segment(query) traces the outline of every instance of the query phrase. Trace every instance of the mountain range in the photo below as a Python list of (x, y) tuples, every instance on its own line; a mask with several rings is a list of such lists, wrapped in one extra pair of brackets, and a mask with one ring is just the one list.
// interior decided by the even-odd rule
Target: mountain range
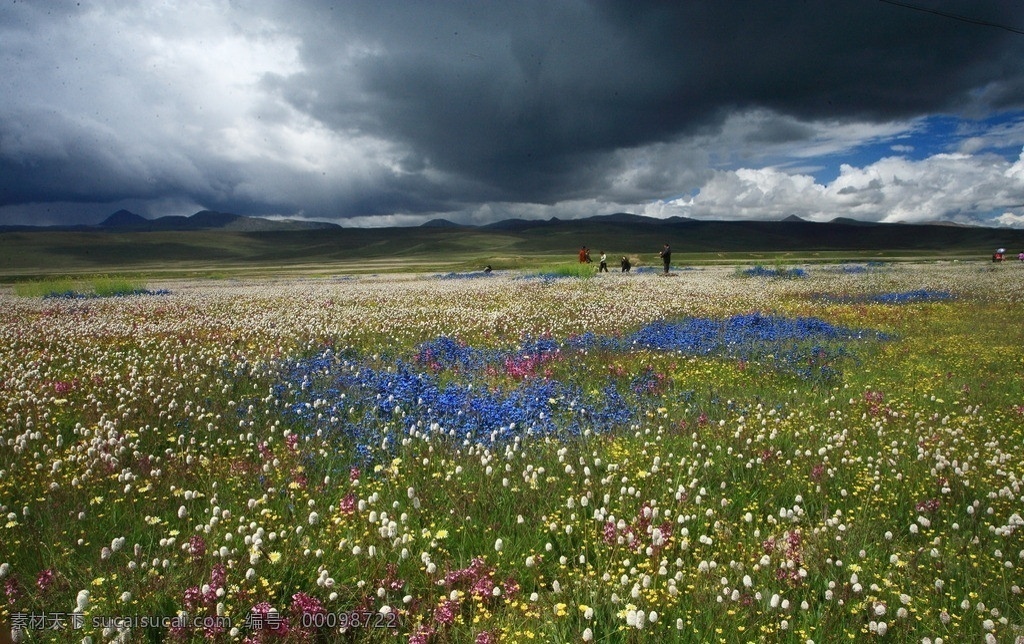
[[(0, 225), (0, 232), (42, 230), (133, 232), (162, 231), (212, 231), (255, 232), (337, 230), (345, 227), (334, 223), (288, 219), (272, 219), (206, 210), (199, 211), (190, 216), (172, 215), (150, 219), (122, 208), (95, 225)], [(972, 226), (943, 221), (934, 221), (915, 224), (887, 224), (842, 217), (837, 217), (827, 222), (811, 222), (793, 214), (777, 221), (754, 220), (748, 221), (718, 220), (698, 220), (676, 216), (665, 218), (656, 218), (621, 212), (578, 219), (566, 220), (555, 217), (543, 220), (535, 219), (508, 219), (481, 225), (461, 224), (442, 218), (429, 220), (417, 227), (436, 229), (468, 229), (486, 231), (522, 231), (581, 225), (630, 225), (655, 228), (684, 224), (719, 224), (725, 226), (744, 224), (759, 226), (767, 224), (804, 224), (823, 227), (834, 225), (867, 227), (906, 226), (936, 226), (975, 229), (987, 229), (982, 226)]]
[[(325, 256), (402, 256), (421, 253), (459, 253), (503, 248), (505, 253), (527, 254), (574, 251), (582, 245), (614, 252), (639, 253), (670, 243), (679, 252), (865, 251), (881, 249), (946, 252), (992, 253), (996, 248), (1024, 249), (1024, 229), (956, 225), (948, 222), (913, 224), (868, 222), (839, 217), (827, 222), (811, 222), (794, 215), (775, 221), (696, 220), (683, 217), (660, 219), (622, 212), (568, 220), (555, 217), (542, 220), (509, 219), (481, 225), (462, 225), (439, 218), (418, 226), (375, 228), (350, 228), (331, 223), (268, 219), (206, 210), (187, 216), (168, 216), (151, 219), (121, 209), (93, 226), (0, 226), (1, 239), (6, 245), (33, 243), (54, 245), (63, 255), (90, 252), (104, 245), (131, 248), (134, 252), (155, 243), (162, 251), (147, 250), (139, 259), (153, 259), (169, 252), (165, 247), (192, 247), (189, 257), (206, 257), (202, 248), (224, 247), (228, 255), (246, 256), (257, 248), (267, 257), (281, 257), (288, 248), (298, 259), (318, 247)], [(17, 237), (16, 233), (40, 233)]]

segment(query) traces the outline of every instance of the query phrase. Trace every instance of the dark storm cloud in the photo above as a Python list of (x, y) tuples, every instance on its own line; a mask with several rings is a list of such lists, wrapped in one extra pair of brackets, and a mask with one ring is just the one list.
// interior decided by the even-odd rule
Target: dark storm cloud
[[(736, 146), (781, 146), (821, 138), (822, 124), (882, 124), (942, 112), (984, 115), (992, 110), (1024, 107), (1024, 35), (876, 0), (809, 0), (658, 3), (606, 2), (321, 2), (208, 3), (170, 13), (129, 3), (95, 2), (60, 13), (16, 2), (0, 8), (0, 67), (12, 87), (0, 97), (0, 208), (40, 202), (184, 202), (254, 214), (277, 213), (326, 218), (475, 210), (485, 203), (556, 204), (574, 201), (640, 203), (698, 189), (712, 176), (709, 161), (744, 154), (715, 149), (725, 128), (745, 124)], [(928, 0), (928, 8), (999, 24), (1024, 27), (1024, 5), (1016, 2)]]
[[(601, 188), (606, 175), (588, 170), (595, 159), (621, 148), (639, 146), (683, 136), (718, 122), (733, 110), (763, 107), (805, 119), (848, 117), (881, 121), (960, 107), (976, 99), (972, 92), (982, 88), (1001, 105), (1020, 105), (1022, 67), (1006, 68), (1024, 54), (1024, 37), (880, 2), (858, 0), (833, 2), (577, 3), (521, 3), (485, 7), (475, 3), (377, 3), (346, 14), (323, 5), (300, 14), (297, 30), (316, 20), (338, 28), (319, 27), (302, 49), (306, 71), (280, 81), (279, 88), (295, 106), (336, 127), (356, 126), (386, 137), (398, 137), (431, 163), (498, 191), (499, 198), (548, 202), (564, 198), (564, 190)], [(1024, 23), (1021, 4), (959, 2), (941, 6), (1006, 24)], [(366, 54), (339, 71), (332, 41), (340, 36), (365, 45)], [(768, 129), (755, 135), (764, 142), (810, 136), (806, 129), (789, 123), (786, 129)]]

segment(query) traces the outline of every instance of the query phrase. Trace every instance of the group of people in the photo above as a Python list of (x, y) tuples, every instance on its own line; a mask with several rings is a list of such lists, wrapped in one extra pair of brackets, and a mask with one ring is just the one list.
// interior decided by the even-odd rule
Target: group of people
[[(582, 246), (579, 252), (579, 263), (593, 263), (590, 254), (590, 250), (587, 246)], [(607, 255), (604, 251), (601, 251), (599, 267), (598, 272), (608, 272)], [(630, 272), (632, 264), (626, 255), (621, 257), (621, 272)]]
[[(665, 243), (662, 250), (659, 254), (663, 262), (664, 268), (664, 274), (669, 274), (669, 270), (671, 258), (671, 249), (668, 243)], [(593, 263), (590, 254), (590, 249), (585, 245), (581, 247), (578, 255), (580, 263)], [(621, 259), (621, 272), (631, 272), (632, 264), (628, 257), (624, 255)], [(601, 251), (599, 267), (599, 272), (608, 272), (607, 261), (607, 256), (605, 252)]]
[[(998, 248), (992, 257), (992, 262), (1000, 262), (1004, 261), (1005, 252), (1006, 252), (1004, 248)], [(1024, 262), (1024, 252), (1020, 252), (1018, 256), (1019, 261)]]

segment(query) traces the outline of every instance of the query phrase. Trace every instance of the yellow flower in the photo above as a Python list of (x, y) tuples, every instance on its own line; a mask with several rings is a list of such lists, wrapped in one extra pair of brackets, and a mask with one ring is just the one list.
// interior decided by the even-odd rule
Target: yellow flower
[(449, 534), (448, 530), (444, 529), (440, 529), (435, 532), (434, 537), (436, 539), (442, 539), (446, 538)]
[(268, 557), (270, 562), (273, 564), (275, 564), (280, 561), (281, 557), (282, 556), (280, 552), (275, 551), (270, 553)]

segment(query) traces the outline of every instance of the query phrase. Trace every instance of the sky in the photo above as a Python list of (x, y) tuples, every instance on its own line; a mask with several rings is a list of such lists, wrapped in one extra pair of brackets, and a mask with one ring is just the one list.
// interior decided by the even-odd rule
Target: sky
[(506, 219), (571, 219), (618, 212), (724, 220), (777, 220), (792, 215), (819, 222), (841, 217), (880, 222), (944, 222), (1024, 228), (1024, 2), (1017, 0), (693, 0), (682, 2), (481, 1), (119, 0), (1, 1), (0, 12), (0, 224), (92, 224), (123, 208), (150, 218), (209, 209), (246, 215), (330, 221), (349, 226), (411, 226), (439, 217), (470, 225)]

